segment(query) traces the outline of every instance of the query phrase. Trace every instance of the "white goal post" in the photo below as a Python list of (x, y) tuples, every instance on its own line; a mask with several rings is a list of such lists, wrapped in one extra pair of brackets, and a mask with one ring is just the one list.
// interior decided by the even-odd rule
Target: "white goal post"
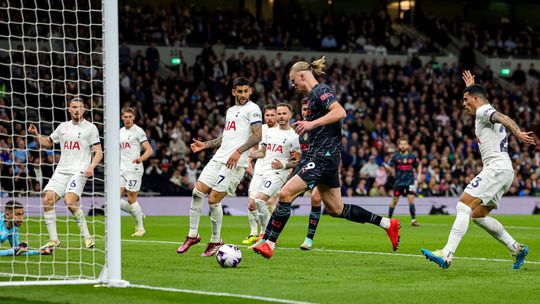
[[(9, 201), (16, 201), (24, 206), (24, 216), (18, 235), (21, 242), (28, 242), (28, 248), (36, 250), (50, 239), (45, 223), (43, 207), (43, 190), (48, 180), (46, 172), (52, 171), (60, 153), (59, 145), (46, 149), (38, 145), (26, 131), (31, 124), (35, 125), (42, 136), (48, 136), (62, 122), (70, 120), (66, 103), (75, 96), (81, 97), (87, 105), (86, 119), (98, 127), (104, 151), (104, 161), (95, 169), (93, 178), (88, 179), (79, 202), (85, 214), (89, 230), (95, 241), (95, 248), (86, 248), (74, 217), (60, 198), (55, 207), (59, 240), (63, 244), (50, 255), (0, 255), (0, 286), (79, 284), (103, 284), (114, 287), (124, 287), (130, 284), (121, 277), (121, 235), (119, 166), (120, 160), (119, 141), (120, 115), (118, 39), (118, 0), (5, 0), (6, 7), (0, 7), (0, 153), (8, 158), (0, 161), (0, 213), (4, 213), (4, 205)], [(10, 250), (11, 243), (3, 239), (0, 250)]]

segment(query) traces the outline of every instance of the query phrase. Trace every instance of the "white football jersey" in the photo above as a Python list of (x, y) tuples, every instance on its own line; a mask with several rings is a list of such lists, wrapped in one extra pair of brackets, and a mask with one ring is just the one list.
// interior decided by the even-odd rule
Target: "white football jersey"
[(284, 165), (290, 161), (292, 151), (301, 152), (298, 136), (292, 128), (288, 130), (281, 130), (278, 126), (267, 129), (266, 137), (262, 139), (261, 143), (266, 145), (266, 153), (263, 161), (262, 174), (287, 172), (288, 169), (277, 169), (279, 170), (272, 169), (272, 162), (276, 159), (280, 161)]
[(141, 153), (141, 144), (148, 140), (144, 131), (144, 130), (135, 124), (131, 128), (127, 129), (123, 126), (120, 130), (120, 146), (121, 158), (120, 169), (126, 171), (138, 171), (142, 172), (144, 168), (142, 163), (137, 164), (132, 162), (136, 159), (140, 157)]
[[(213, 157), (214, 160), (225, 164), (233, 152), (246, 143), (251, 134), (251, 125), (261, 123), (262, 115), (259, 106), (251, 101), (249, 101), (243, 105), (236, 105), (228, 109), (226, 115), (226, 122), (222, 137), (222, 144)], [(236, 166), (246, 168), (248, 165), (247, 159), (249, 154), (249, 149), (242, 154)]]
[[(255, 160), (255, 164), (253, 172), (253, 175), (258, 175), (263, 174), (262, 169), (261, 171), (263, 164), (263, 159), (257, 159), (259, 160)], [(260, 149), (263, 144), (262, 145), (262, 140), (266, 137), (267, 131), (269, 128), (267, 124), (263, 124), (262, 127), (262, 137), (261, 142), (258, 146), (258, 149)]]
[(74, 174), (83, 174), (91, 163), (92, 153), (92, 146), (100, 143), (99, 133), (97, 127), (93, 124), (83, 119), (78, 124), (74, 124), (71, 120), (61, 123), (50, 136), (50, 139), (55, 143), (59, 143), (61, 148), (61, 153), (60, 160), (56, 168), (55, 172)]
[(496, 166), (497, 169), (506, 169), (513, 170), (511, 161), (507, 151), (508, 149), (508, 134), (505, 127), (499, 123), (491, 123), (491, 117), (496, 111), (491, 105), (485, 104), (477, 109), (476, 113), (475, 128), (475, 133), (477, 137), (482, 160), (484, 167)]

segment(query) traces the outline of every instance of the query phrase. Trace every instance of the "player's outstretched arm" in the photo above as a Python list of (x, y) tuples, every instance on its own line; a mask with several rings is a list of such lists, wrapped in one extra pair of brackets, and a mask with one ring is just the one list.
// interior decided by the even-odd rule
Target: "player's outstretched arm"
[(516, 122), (506, 115), (499, 112), (494, 112), (490, 120), (494, 123), (500, 123), (505, 126), (508, 130), (520, 140), (525, 143), (531, 145), (537, 145), (533, 137), (533, 132), (522, 132)]
[(344, 108), (337, 102), (333, 102), (328, 108), (329, 112), (323, 116), (313, 121), (298, 121), (293, 124), (294, 129), (298, 135), (302, 135), (306, 132), (320, 126), (326, 125), (338, 122), (346, 117), (346, 112)]
[(475, 84), (475, 75), (472, 74), (469, 70), (465, 70), (462, 75), (462, 78), (465, 83), (466, 87), (468, 87)]
[(47, 148), (53, 146), (53, 142), (49, 137), (41, 136), (38, 131), (35, 125), (31, 123), (28, 129), (28, 132), (38, 138), (37, 139), (37, 140), (42, 147)]
[(220, 137), (209, 141), (207, 141), (203, 143), (204, 147), (204, 149), (211, 148), (219, 148), (221, 146), (222, 142), (222, 137)]
[(256, 123), (251, 125), (251, 129), (250, 136), (246, 142), (232, 153), (227, 162), (226, 165), (229, 169), (234, 169), (242, 153), (248, 150), (259, 143), (262, 138), (262, 123)]

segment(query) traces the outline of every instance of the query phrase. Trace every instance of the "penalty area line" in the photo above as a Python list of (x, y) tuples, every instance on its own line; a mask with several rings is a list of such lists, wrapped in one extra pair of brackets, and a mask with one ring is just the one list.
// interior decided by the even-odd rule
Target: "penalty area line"
[(276, 303), (301, 304), (312, 304), (312, 302), (306, 302), (275, 298), (258, 296), (238, 294), (222, 292), (214, 292), (199, 290), (182, 289), (162, 287), (158, 287), (145, 285), (135, 284), (131, 284), (127, 287), (144, 289), (170, 292), (185, 293), (202, 295), (215, 296), (220, 296), (237, 298), (241, 298), (251, 300), (257, 300)]
[[(397, 256), (410, 257), (419, 257), (426, 258), (420, 254), (413, 254), (385, 252), (358, 251), (354, 250), (343, 250), (331, 249), (319, 248), (315, 248), (310, 251), (322, 252), (341, 253), (369, 255)], [(508, 263), (512, 261), (509, 259), (485, 258), (477, 257), (454, 257), (454, 259), (469, 260), (483, 261), (494, 262), (503, 262)], [(181, 242), (162, 241), (150, 240), (139, 240), (121, 239), (125, 242), (146, 243), (176, 244), (181, 246)], [(278, 247), (279, 250), (295, 250), (300, 251), (300, 248)], [(526, 260), (524, 264), (540, 264), (540, 261), (532, 261)], [(236, 246), (245, 248), (248, 246), (242, 245), (236, 245)]]

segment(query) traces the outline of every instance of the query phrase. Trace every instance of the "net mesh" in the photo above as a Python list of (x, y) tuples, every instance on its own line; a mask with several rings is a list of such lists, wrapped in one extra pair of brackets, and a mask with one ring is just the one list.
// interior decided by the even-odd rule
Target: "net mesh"
[[(66, 102), (77, 95), (84, 99), (87, 110), (85, 118), (96, 125), (103, 136), (103, 60), (102, 1), (84, 0), (34, 0), (6, 0), (0, 6), (0, 192), (2, 211), (6, 201), (15, 200), (23, 204), (25, 208), (24, 220), (19, 233), (20, 242), (26, 241), (33, 250), (49, 241), (49, 237), (43, 216), (43, 190), (53, 173), (60, 156), (60, 147), (56, 145), (48, 149), (38, 146), (35, 137), (29, 135), (27, 131), (30, 124), (34, 124), (41, 135), (49, 135), (60, 123), (70, 120)], [(94, 279), (98, 278), (105, 262), (104, 169), (102, 164), (95, 169), (93, 178), (88, 179), (79, 203), (84, 211), (90, 232), (97, 245), (92, 249), (86, 249), (74, 218), (61, 198), (56, 204), (57, 228), (62, 247), (56, 249), (52, 255), (18, 256), (0, 256), (0, 281), (22, 280), (79, 279)], [(11, 245), (7, 240), (0, 245), (2, 250), (10, 249)]]

